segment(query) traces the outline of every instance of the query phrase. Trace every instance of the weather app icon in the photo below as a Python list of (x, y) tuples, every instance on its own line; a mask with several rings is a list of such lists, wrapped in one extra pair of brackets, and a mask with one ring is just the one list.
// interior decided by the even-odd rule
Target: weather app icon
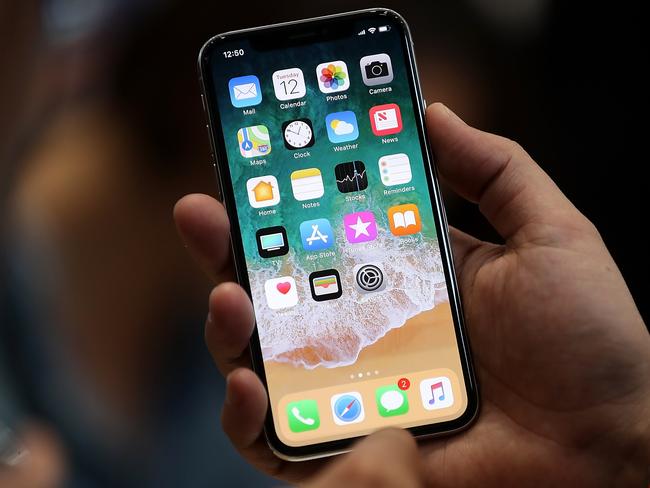
[(328, 114), (326, 117), (326, 126), (329, 140), (333, 143), (342, 143), (352, 141), (357, 139), (359, 135), (357, 120), (353, 111), (344, 111)]

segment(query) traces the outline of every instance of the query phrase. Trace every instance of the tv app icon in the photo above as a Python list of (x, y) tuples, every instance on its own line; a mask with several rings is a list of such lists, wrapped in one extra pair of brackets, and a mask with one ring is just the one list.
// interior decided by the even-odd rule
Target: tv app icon
[(258, 250), (260, 257), (269, 258), (281, 256), (287, 254), (289, 249), (286, 230), (283, 226), (276, 226), (260, 229), (256, 233), (256, 237)]
[(368, 186), (368, 182), (366, 170), (364, 163), (360, 161), (355, 161), (337, 164), (335, 168), (335, 173), (338, 190), (343, 193), (359, 191), (365, 190)]
[(340, 276), (337, 270), (333, 269), (328, 269), (314, 272), (309, 275), (309, 279), (312, 297), (316, 301), (324, 301), (334, 299), (341, 297), (342, 293)]

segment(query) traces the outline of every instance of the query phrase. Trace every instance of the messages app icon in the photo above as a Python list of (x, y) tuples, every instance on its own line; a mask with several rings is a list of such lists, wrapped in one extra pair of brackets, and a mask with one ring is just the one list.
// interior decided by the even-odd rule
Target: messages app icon
[(378, 388), (375, 392), (375, 396), (378, 413), (383, 417), (402, 415), (408, 412), (409, 408), (408, 398), (406, 392), (399, 389), (398, 386), (393, 384)]
[(248, 75), (230, 79), (229, 84), (229, 91), (232, 105), (238, 108), (252, 106), (260, 104), (262, 100), (262, 94), (259, 79), (254, 75)]
[(351, 111), (339, 112), (331, 113), (326, 116), (326, 126), (329, 140), (333, 143), (341, 143), (355, 140), (359, 137), (359, 133), (357, 121), (355, 113)]

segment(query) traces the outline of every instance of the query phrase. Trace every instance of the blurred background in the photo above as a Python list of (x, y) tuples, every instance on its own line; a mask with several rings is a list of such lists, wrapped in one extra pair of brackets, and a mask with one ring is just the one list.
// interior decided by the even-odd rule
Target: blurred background
[[(202, 329), (210, 286), (185, 253), (173, 227), (172, 208), (177, 199), (188, 192), (216, 193), (196, 74), (197, 53), (204, 41), (217, 32), (374, 6), (366, 1), (293, 2), (287, 3), (180, 0), (6, 0), (0, 3), (0, 362), (0, 424), (19, 432), (31, 425), (48, 434), (56, 459), (50, 480), (71, 487), (272, 486), (277, 483), (252, 471), (232, 450), (220, 430), (219, 415), (224, 385), (204, 348)], [(648, 271), (647, 210), (646, 154), (641, 150), (648, 135), (640, 133), (648, 98), (641, 54), (641, 19), (635, 4), (625, 2), (588, 4), (543, 0), (457, 0), (453, 2), (382, 1), (403, 14), (411, 26), (427, 102), (443, 101), (471, 124), (518, 140), (600, 230), (647, 320), (648, 307), (645, 283)], [(450, 223), (486, 239), (498, 240), (475, 207), (448, 194), (446, 200)]]

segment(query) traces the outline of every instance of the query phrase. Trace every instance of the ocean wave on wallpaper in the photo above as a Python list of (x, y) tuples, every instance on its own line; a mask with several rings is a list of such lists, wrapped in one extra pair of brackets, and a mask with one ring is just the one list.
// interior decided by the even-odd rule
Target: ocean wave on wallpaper
[[(290, 259), (281, 268), (276, 270), (262, 269), (251, 273), (251, 288), (256, 291), (253, 297), (256, 307), (258, 327), (264, 360), (281, 362), (312, 369), (320, 366), (330, 368), (353, 364), (362, 350), (375, 343), (391, 330), (403, 326), (409, 318), (448, 300), (441, 258), (436, 240), (429, 244), (436, 247), (434, 252), (422, 253), (421, 244), (396, 240), (391, 236), (361, 254), (351, 246), (340, 250), (338, 257), (343, 293), (339, 299), (317, 302), (311, 299), (308, 281), (308, 273)], [(268, 279), (284, 275), (294, 276), (300, 301), (295, 307), (279, 313), (266, 307), (263, 284)], [(361, 294), (352, 288), (352, 270), (356, 264), (380, 262), (387, 278), (387, 288), (381, 292)]]

